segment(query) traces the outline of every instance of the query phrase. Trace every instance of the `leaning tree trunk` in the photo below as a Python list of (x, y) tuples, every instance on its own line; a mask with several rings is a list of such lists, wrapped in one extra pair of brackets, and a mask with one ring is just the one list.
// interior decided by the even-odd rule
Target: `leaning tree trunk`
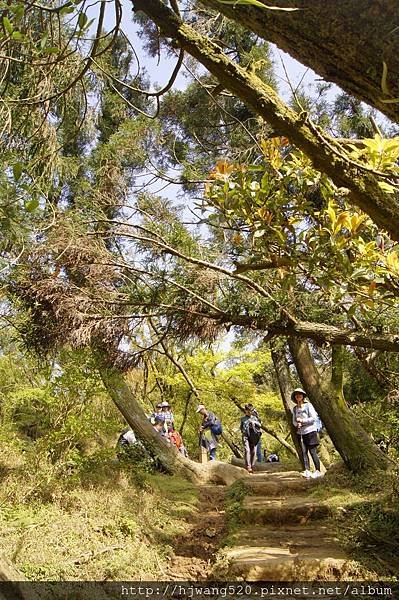
[[(251, 30), (261, 37), (272, 42), (302, 63), (311, 68), (328, 81), (334, 82), (346, 91), (378, 109), (394, 121), (399, 122), (399, 101), (385, 102), (386, 100), (399, 98), (399, 38), (397, 28), (399, 21), (399, 4), (397, 0), (347, 0), (343, 1), (309, 0), (273, 0), (272, 5), (288, 8), (300, 8), (292, 12), (271, 10), (238, 2), (224, 3), (218, 0), (201, 0), (201, 4), (215, 9), (238, 22), (240, 26)], [(386, 86), (383, 82), (383, 62), (387, 70)]]
[(201, 465), (185, 457), (159, 435), (147, 418), (141, 406), (125, 381), (122, 373), (117, 368), (107, 365), (102, 360), (98, 366), (99, 372), (105, 387), (119, 410), (134, 432), (152, 454), (156, 456), (166, 470), (171, 474), (178, 474), (195, 483), (215, 482), (228, 485), (248, 474), (244, 470), (222, 462), (212, 461), (205, 465)]
[(292, 390), (292, 385), (285, 350), (285, 344), (283, 347), (279, 347), (278, 342), (272, 339), (271, 346), (271, 355), (273, 362), (279, 387), (282, 400), (288, 423), (289, 423), (291, 437), (295, 447), (299, 460), (304, 468), (305, 467), (304, 463), (303, 454), (298, 436), (292, 420), (292, 414), (289, 403)]
[(349, 469), (354, 472), (364, 471), (370, 469), (387, 469), (391, 464), (388, 458), (381, 452), (361, 426), (346, 404), (340, 383), (341, 379), (337, 367), (334, 372), (330, 383), (322, 383), (318, 372), (306, 341), (296, 338), (289, 338), (289, 344), (290, 350), (294, 360), (297, 371), (303, 386), (316, 410), (320, 416), (326, 428), (335, 447)]
[(8, 559), (1, 555), (0, 556), (0, 582), (4, 584), (0, 588), (0, 600), (8, 600), (11, 598), (14, 600), (39, 600), (39, 597), (33, 588), (33, 587)]

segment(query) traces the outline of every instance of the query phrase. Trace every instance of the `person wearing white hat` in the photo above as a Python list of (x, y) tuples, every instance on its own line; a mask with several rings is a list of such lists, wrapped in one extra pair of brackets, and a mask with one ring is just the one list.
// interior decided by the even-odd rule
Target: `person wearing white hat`
[[(317, 453), (317, 447), (320, 443), (317, 431), (317, 424), (318, 415), (312, 404), (306, 398), (307, 394), (302, 388), (297, 388), (292, 392), (291, 399), (295, 404), (293, 411), (293, 425), (297, 428), (297, 432), (301, 445), (303, 455), (305, 470), (302, 474), (305, 478), (314, 478), (321, 477), (320, 466), (320, 460)], [(312, 474), (310, 470), (309, 454), (311, 455), (316, 471)]]

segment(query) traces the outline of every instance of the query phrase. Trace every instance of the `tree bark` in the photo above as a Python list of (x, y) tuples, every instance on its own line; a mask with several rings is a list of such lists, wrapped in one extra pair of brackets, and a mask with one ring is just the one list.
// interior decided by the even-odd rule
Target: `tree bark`
[[(399, 102), (385, 103), (388, 98), (399, 98), (399, 37), (396, 28), (399, 22), (399, 3), (395, 0), (351, 0), (341, 1), (311, 0), (273, 0), (272, 4), (276, 6), (293, 7), (302, 9), (294, 12), (274, 11), (255, 7), (221, 3), (217, 0), (201, 0), (201, 4), (216, 10), (265, 39), (270, 41), (327, 80), (335, 83), (347, 92), (376, 108), (394, 121), (399, 122)], [(383, 60), (387, 66), (387, 84), (390, 94), (384, 94), (381, 84), (383, 69)]]
[[(327, 174), (338, 187), (343, 187), (349, 190), (348, 200), (369, 215), (379, 227), (386, 230), (394, 240), (399, 240), (399, 203), (398, 194), (387, 194), (380, 188), (378, 178), (372, 173), (351, 162), (340, 144), (311, 122), (305, 113), (299, 115), (282, 102), (274, 90), (254, 74), (242, 68), (224, 54), (221, 48), (206, 37), (201, 35), (185, 23), (159, 0), (133, 0), (134, 9), (142, 11), (158, 25), (164, 34), (175, 39), (181, 48), (187, 51), (217, 77), (221, 84), (239, 98), (256, 113), (266, 120), (281, 135), (286, 135), (292, 143), (308, 155), (317, 169)], [(313, 33), (314, 37), (319, 36), (317, 27)]]
[(31, 584), (29, 584), (23, 574), (19, 571), (16, 568), (7, 558), (0, 554), (0, 582), (6, 582), (8, 586), (0, 588), (0, 600), (7, 600), (11, 598), (14, 600), (39, 600), (39, 597)]
[(291, 378), (287, 362), (285, 346), (280, 347), (275, 342), (271, 342), (271, 354), (283, 404), (290, 430), (291, 437), (299, 460), (304, 468), (303, 452), (294, 426), (292, 420), (292, 414), (289, 403), (291, 398), (292, 388)]
[(331, 382), (321, 382), (320, 377), (306, 341), (295, 338), (289, 338), (289, 345), (290, 349), (299, 376), (303, 386), (326, 428), (335, 447), (349, 469), (355, 473), (368, 470), (386, 470), (391, 464), (389, 460), (379, 449), (360, 425), (346, 404), (342, 391), (338, 372), (335, 372)]
[(125, 381), (123, 375), (119, 370), (100, 361), (98, 368), (104, 385), (117, 407), (139, 439), (143, 441), (146, 447), (161, 463), (170, 474), (178, 474), (197, 484), (211, 482), (229, 485), (235, 481), (247, 475), (246, 470), (213, 460), (206, 465), (201, 465), (185, 457), (163, 439), (154, 428), (146, 416), (141, 406), (132, 393)]

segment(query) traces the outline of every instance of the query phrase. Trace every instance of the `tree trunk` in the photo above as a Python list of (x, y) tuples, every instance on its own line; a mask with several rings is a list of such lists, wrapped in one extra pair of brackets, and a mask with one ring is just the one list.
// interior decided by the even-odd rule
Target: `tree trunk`
[(0, 600), (8, 600), (11, 598), (14, 600), (40, 600), (32, 585), (28, 583), (26, 579), (15, 567), (8, 559), (3, 556), (0, 556), (0, 582), (2, 583), (6, 582), (7, 585), (0, 587)]
[(212, 461), (205, 465), (201, 465), (185, 457), (163, 439), (154, 428), (146, 416), (142, 408), (127, 385), (121, 372), (101, 361), (99, 367), (99, 372), (105, 387), (119, 410), (139, 439), (143, 441), (146, 447), (161, 463), (170, 474), (178, 474), (197, 484), (211, 482), (229, 485), (247, 474), (245, 470), (220, 462)]
[(379, 469), (386, 470), (390, 465), (389, 459), (381, 452), (361, 426), (348, 407), (343, 396), (339, 367), (335, 364), (332, 377), (329, 383), (322, 383), (309, 349), (308, 343), (298, 338), (289, 338), (289, 344), (290, 350), (294, 360), (297, 371), (303, 386), (316, 410), (320, 416), (326, 428), (335, 447), (349, 469), (355, 473), (371, 469)]
[(291, 437), (295, 447), (298, 458), (304, 468), (303, 452), (294, 426), (292, 420), (292, 414), (289, 403), (291, 398), (292, 386), (290, 374), (287, 362), (285, 344), (283, 347), (279, 347), (275, 341), (271, 341), (271, 354), (280, 391), (281, 396), (290, 430)]
[[(399, 102), (385, 103), (388, 98), (399, 98), (399, 37), (396, 28), (399, 22), (399, 3), (395, 0), (353, 0), (337, 1), (315, 0), (273, 0), (272, 4), (276, 6), (293, 7), (302, 9), (294, 12), (275, 11), (232, 3), (224, 4), (216, 0), (201, 0), (201, 4), (215, 9), (266, 40), (270, 41), (327, 80), (335, 83), (346, 91), (378, 109), (392, 120), (399, 122)], [(386, 94), (382, 87), (383, 61), (387, 67), (387, 86), (390, 93)]]

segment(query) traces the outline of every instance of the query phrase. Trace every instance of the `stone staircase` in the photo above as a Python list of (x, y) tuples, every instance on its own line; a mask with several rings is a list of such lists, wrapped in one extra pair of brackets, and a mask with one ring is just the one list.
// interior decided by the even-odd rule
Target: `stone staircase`
[(356, 576), (357, 568), (356, 563), (348, 559), (326, 522), (330, 512), (328, 505), (309, 496), (312, 486), (323, 484), (320, 480), (306, 480), (296, 472), (275, 472), (273, 473), (255, 473), (243, 480), (249, 493), (244, 499), (240, 516), (241, 527), (232, 537), (232, 547), (225, 549), (224, 556), (228, 563), (228, 576), (235, 579), (243, 579), (250, 581), (327, 581), (349, 580)]

